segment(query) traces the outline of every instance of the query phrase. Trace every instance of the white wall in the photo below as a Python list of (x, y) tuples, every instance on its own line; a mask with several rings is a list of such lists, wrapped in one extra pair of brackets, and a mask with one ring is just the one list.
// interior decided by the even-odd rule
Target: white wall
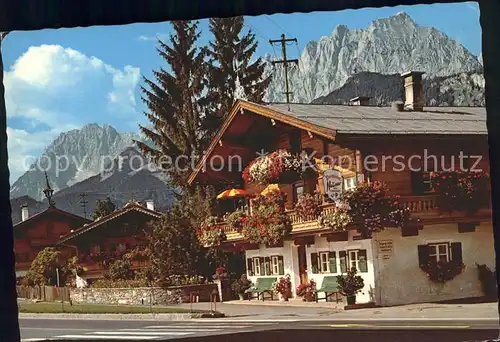
[[(288, 274), (291, 276), (292, 288), (292, 295), (295, 295), (295, 290), (296, 286), (300, 283), (300, 279), (299, 275), (298, 264), (297, 247), (294, 246), (293, 241), (284, 241), (283, 247), (273, 248), (268, 248), (267, 249), (265, 245), (261, 245), (258, 250), (246, 250), (245, 255), (246, 259), (250, 258), (259, 257), (269, 257), (277, 255), (283, 255), (284, 270), (284, 274)], [(284, 275), (274, 275), (270, 276), (261, 275), (259, 276), (249, 276), (248, 278), (255, 284), (258, 278), (277, 278), (284, 277)]]
[[(321, 287), (324, 276), (340, 275), (340, 261), (338, 257), (338, 252), (356, 249), (365, 249), (367, 253), (367, 268), (368, 272), (358, 272), (358, 275), (363, 277), (365, 286), (361, 292), (356, 295), (356, 303), (365, 303), (375, 301), (374, 295), (375, 281), (374, 272), (373, 255), (372, 240), (368, 239), (353, 241), (353, 236), (358, 235), (357, 231), (349, 231), (348, 241), (328, 242), (326, 238), (317, 236), (315, 238), (315, 245), (307, 246), (306, 250), (307, 258), (307, 270), (309, 280), (315, 280), (317, 288)], [(325, 251), (337, 251), (337, 273), (321, 274), (313, 274), (311, 268), (311, 253), (327, 252)], [(323, 293), (319, 293), (319, 298), (324, 298), (325, 294)]]
[[(402, 237), (399, 229), (387, 229), (376, 234), (373, 239), (375, 253), (377, 260), (376, 274), (377, 284), (377, 302), (384, 306), (437, 301), (473, 297), (478, 297), (483, 295), (477, 269), (476, 264), (486, 264), (494, 270), (495, 258), (493, 239), (493, 229), (491, 223), (486, 223), (476, 227), (476, 232), (459, 233), (457, 224), (452, 224), (425, 226), (423, 230), (419, 230), (419, 235), (414, 237)], [(462, 249), (463, 261), (466, 267), (462, 273), (452, 280), (444, 284), (436, 284), (430, 281), (425, 273), (419, 268), (418, 251), (418, 245), (437, 242), (462, 242)], [(378, 243), (382, 240), (392, 240), (393, 246), (393, 252), (390, 258), (383, 259), (382, 254), (378, 253)]]

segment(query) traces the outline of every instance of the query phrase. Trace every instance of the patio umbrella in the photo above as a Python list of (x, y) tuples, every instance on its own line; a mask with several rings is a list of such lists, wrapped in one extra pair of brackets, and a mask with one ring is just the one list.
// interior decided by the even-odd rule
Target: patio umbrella
[(240, 197), (244, 197), (248, 194), (247, 193), (245, 190), (241, 189), (229, 189), (224, 191), (217, 196), (217, 199), (233, 198)]
[(279, 185), (277, 184), (269, 184), (260, 194), (264, 196), (265, 196), (273, 191), (280, 191)]

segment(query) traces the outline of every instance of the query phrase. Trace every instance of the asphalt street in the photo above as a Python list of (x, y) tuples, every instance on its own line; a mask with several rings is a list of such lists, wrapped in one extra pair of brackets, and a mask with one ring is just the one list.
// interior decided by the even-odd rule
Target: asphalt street
[(183, 321), (145, 321), (70, 319), (20, 319), (22, 340), (28, 342), (53, 340), (74, 341), (146, 341), (179, 340), (184, 342), (192, 340), (209, 341), (265, 341), (284, 339), (288, 342), (297, 341), (317, 341), (322, 338), (331, 341), (390, 341), (394, 340), (415, 341), (476, 341), (495, 340), (499, 335), (497, 320), (445, 321), (397, 321), (357, 320), (353, 321), (317, 320), (281, 319), (277, 320), (225, 319), (203, 319)]

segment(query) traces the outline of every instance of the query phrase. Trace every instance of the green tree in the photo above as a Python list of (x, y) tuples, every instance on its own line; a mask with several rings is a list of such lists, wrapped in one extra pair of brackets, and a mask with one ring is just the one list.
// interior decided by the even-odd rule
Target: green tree
[(92, 216), (93, 220), (106, 216), (112, 213), (116, 210), (116, 206), (111, 200), (108, 196), (105, 200), (97, 200), (96, 204), (96, 208), (94, 211)]
[(153, 71), (155, 80), (144, 78), (145, 86), (140, 87), (143, 93), (142, 101), (146, 104), (148, 110), (145, 114), (152, 125), (139, 126), (141, 131), (155, 146), (151, 147), (140, 141), (135, 141), (142, 152), (151, 157), (152, 161), (164, 169), (168, 175), (171, 183), (176, 187), (184, 188), (189, 174), (192, 170), (193, 158), (202, 154), (210, 136), (204, 128), (209, 125), (204, 124), (205, 117), (204, 113), (207, 99), (203, 96), (205, 88), (206, 59), (206, 51), (197, 47), (198, 40), (200, 36), (198, 29), (198, 21), (174, 21), (172, 24), (174, 33), (170, 35), (169, 45), (159, 40), (157, 50), (159, 54), (166, 63), (166, 68), (162, 67), (158, 70)]
[(219, 120), (210, 120), (206, 123), (218, 125), (220, 120), (227, 115), (235, 103), (235, 92), (237, 88), (237, 78), (244, 92), (245, 97), (250, 101), (261, 103), (270, 82), (270, 76), (264, 76), (265, 62), (260, 58), (253, 58), (258, 45), (254, 35), (250, 30), (243, 34), (244, 22), (244, 16), (238, 16), (229, 18), (211, 18), (209, 22), (209, 29), (213, 36), (213, 40), (209, 43), (208, 50), (209, 61), (208, 65), (209, 87), (208, 98), (210, 99), (211, 109), (210, 114)]
[[(58, 268), (62, 270), (64, 265), (61, 259), (61, 255), (59, 251), (52, 247), (47, 247), (38, 253), (36, 257), (31, 264), (31, 266), (26, 275), (29, 284), (34, 285), (57, 285), (57, 273), (56, 269)], [(62, 285), (63, 283), (62, 279), (60, 279)], [(60, 277), (64, 276), (60, 273)]]
[(105, 275), (105, 278), (115, 281), (120, 280), (130, 280), (134, 278), (134, 273), (132, 269), (132, 265), (130, 261), (122, 259), (118, 259), (111, 264)]
[(168, 213), (158, 220), (154, 222), (150, 241), (151, 259), (151, 270), (154, 275), (156, 282), (161, 286), (168, 285), (170, 276), (178, 275), (185, 276), (191, 276), (199, 274), (200, 267), (203, 263), (201, 248), (190, 218), (188, 212), (184, 210), (182, 203), (177, 203), (172, 207)]

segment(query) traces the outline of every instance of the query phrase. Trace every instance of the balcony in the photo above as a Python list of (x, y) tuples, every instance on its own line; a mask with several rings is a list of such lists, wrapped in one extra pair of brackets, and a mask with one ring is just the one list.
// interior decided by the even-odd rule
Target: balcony
[[(437, 195), (424, 195), (422, 196), (401, 196), (399, 200), (402, 207), (409, 208), (413, 218), (417, 218), (429, 224), (443, 222), (455, 222), (468, 217), (465, 212), (440, 213), (436, 205), (437, 201)], [(313, 232), (321, 229), (317, 222), (317, 218), (313, 217), (304, 219), (298, 216), (294, 210), (290, 210), (286, 212), (290, 217), (292, 224), (292, 234), (296, 234), (306, 232)], [(242, 235), (224, 222), (218, 224), (224, 231), (229, 242), (241, 240), (243, 239)], [(482, 218), (491, 216), (491, 208), (485, 208), (476, 213), (475, 217), (480, 217)], [(327, 212), (335, 210), (335, 204), (326, 204), (322, 206), (322, 212)]]

